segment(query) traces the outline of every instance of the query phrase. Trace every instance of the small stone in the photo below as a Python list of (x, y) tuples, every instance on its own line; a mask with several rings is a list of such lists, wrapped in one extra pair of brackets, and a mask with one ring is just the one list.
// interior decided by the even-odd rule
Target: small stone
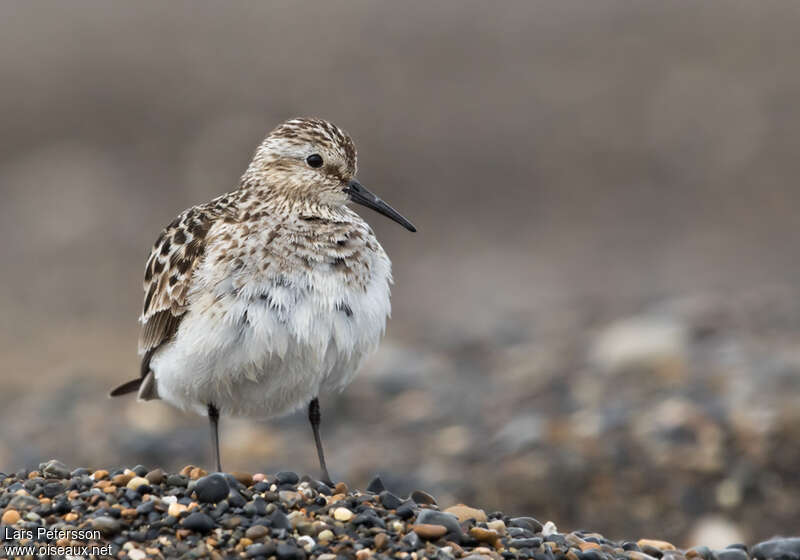
[(103, 469), (100, 469), (93, 472), (92, 477), (95, 481), (104, 479), (104, 478), (108, 477), (108, 471)]
[(127, 555), (130, 560), (144, 560), (147, 556), (144, 550), (134, 548), (127, 551)]
[(463, 522), (472, 519), (478, 522), (485, 522), (489, 519), (483, 510), (469, 507), (463, 504), (458, 504), (443, 510), (447, 513), (453, 514), (458, 518), (459, 522)]
[(121, 517), (128, 519), (136, 517), (138, 513), (136, 508), (124, 508), (120, 513)]
[(196, 468), (191, 469), (189, 473), (189, 478), (193, 480), (198, 480), (208, 475), (208, 471), (198, 467), (194, 467)]
[(122, 474), (114, 475), (111, 479), (112, 483), (117, 486), (121, 487), (126, 485), (134, 476), (133, 474), (123, 473)]
[(367, 548), (360, 550), (356, 552), (356, 560), (366, 560), (372, 557), (373, 555), (373, 551)]
[(253, 476), (249, 473), (239, 471), (235, 471), (230, 474), (238, 481), (238, 482), (242, 484), (246, 487), (250, 487), (253, 483)]
[(316, 544), (313, 538), (307, 535), (303, 535), (296, 539), (297, 544), (301, 546), (301, 547), (308, 552), (310, 552)]
[(103, 535), (108, 536), (114, 535), (120, 531), (120, 523), (114, 518), (107, 516), (101, 516), (93, 519), (92, 522), (92, 527), (100, 531)]
[(229, 496), (230, 488), (227, 481), (223, 475), (216, 473), (199, 479), (193, 488), (198, 501), (202, 503), (217, 503)]
[(369, 483), (365, 491), (375, 494), (379, 494), (385, 490), (386, 490), (381, 478), (379, 475), (375, 475)]
[(509, 520), (509, 527), (516, 527), (526, 529), (530, 531), (535, 534), (541, 532), (543, 528), (542, 524), (534, 518), (530, 517), (517, 517)]
[(402, 519), (408, 519), (412, 518), (415, 514), (415, 510), (414, 505), (405, 503), (396, 508), (396, 515)]
[(188, 506), (176, 502), (169, 504), (168, 511), (168, 515), (175, 517), (179, 517), (180, 515), (188, 510)]
[(643, 549), (646, 547), (650, 547), (655, 548), (662, 551), (667, 550), (676, 550), (676, 547), (672, 544), (666, 541), (651, 539), (639, 539), (637, 542), (638, 546)]
[[(318, 542), (322, 543), (326, 543), (330, 541), (334, 538), (334, 534), (330, 529), (325, 529), (317, 535)], [(377, 536), (376, 539), (377, 541)]]
[(13, 509), (8, 509), (3, 513), (2, 518), (2, 523), (8, 525), (13, 524), (19, 522), (21, 518), (19, 513)]
[(546, 537), (558, 533), (558, 529), (554, 522), (548, 520), (543, 526), (541, 530), (542, 535)]
[(499, 534), (502, 535), (506, 533), (506, 525), (502, 519), (497, 519), (486, 522), (488, 529), (495, 531)]
[[(712, 556), (713, 560), (748, 560), (749, 557), (746, 551), (741, 549), (735, 548), (728, 548), (726, 549), (713, 551)], [(798, 555), (797, 558), (800, 558)]]
[(441, 525), (446, 527), (449, 534), (453, 536), (457, 543), (460, 543), (463, 536), (462, 530), (457, 518), (454, 515), (429, 509), (424, 509), (417, 514), (416, 524), (426, 524)]
[(53, 498), (63, 493), (64, 489), (64, 485), (60, 482), (51, 482), (44, 485), (43, 491), (44, 495), (48, 498)]
[(758, 560), (764, 560), (774, 558), (781, 558), (787, 560), (791, 560), (800, 559), (800, 537), (793, 537), (791, 538), (776, 538), (756, 544), (751, 550), (752, 557)]
[(416, 503), (420, 505), (437, 505), (435, 498), (431, 495), (423, 491), (419, 490), (414, 490), (411, 494), (410, 498)]
[(278, 544), (275, 554), (277, 560), (306, 560), (306, 554), (304, 550), (290, 544), (282, 542)]
[(398, 508), (402, 504), (402, 500), (398, 497), (386, 490), (379, 493), (379, 498), (384, 508), (389, 510), (393, 510)]
[(184, 475), (176, 474), (168, 474), (166, 481), (167, 485), (177, 487), (187, 487), (187, 480)]
[(374, 545), (376, 550), (379, 551), (383, 550), (389, 542), (389, 536), (385, 533), (378, 533), (374, 539)]
[(470, 536), (481, 542), (485, 542), (494, 545), (498, 538), (499, 538), (499, 534), (495, 531), (490, 529), (485, 529), (477, 526), (470, 528), (469, 532)]
[(413, 549), (418, 549), (423, 545), (419, 536), (415, 531), (411, 531), (402, 538), (402, 542), (403, 542)]
[(268, 534), (269, 530), (266, 526), (262, 525), (254, 525), (245, 530), (245, 537), (255, 540), (262, 538)]
[(180, 524), (186, 529), (197, 532), (207, 532), (214, 528), (214, 522), (211, 517), (204, 513), (198, 512), (194, 512), (187, 516)]
[(64, 464), (59, 461), (53, 459), (39, 465), (39, 470), (44, 478), (52, 478), (65, 479), (70, 477), (70, 471)]
[(280, 500), (286, 504), (289, 509), (293, 509), (298, 503), (302, 502), (303, 499), (301, 494), (297, 492), (293, 491), (285, 490), (279, 491), (279, 496)]
[(149, 485), (149, 481), (146, 478), (137, 476), (130, 479), (125, 486), (129, 489), (134, 490), (138, 490), (138, 488), (142, 486)]
[(261, 557), (269, 557), (275, 554), (276, 548), (273, 543), (265, 543), (263, 544), (253, 544), (247, 547), (246, 553), (246, 557), (250, 558)]
[(290, 484), (294, 485), (298, 483), (299, 479), (298, 475), (294, 472), (288, 471), (283, 471), (276, 474), (276, 481), (278, 485), (286, 484)]
[(346, 495), (348, 493), (348, 489), (347, 485), (343, 482), (340, 482), (335, 485), (334, 490), (335, 494), (342, 494)]
[(337, 507), (333, 513), (334, 518), (338, 521), (346, 522), (351, 520), (354, 516), (353, 512), (348, 509), (344, 507)]
[(164, 482), (165, 478), (165, 474), (163, 470), (158, 468), (148, 472), (145, 477), (149, 484), (154, 485), (158, 485)]

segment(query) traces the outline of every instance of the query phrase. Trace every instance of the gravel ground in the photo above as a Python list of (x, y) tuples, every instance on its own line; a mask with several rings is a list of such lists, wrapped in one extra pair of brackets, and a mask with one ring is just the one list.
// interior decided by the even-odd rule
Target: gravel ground
[[(588, 531), (561, 532), (551, 520), (543, 523), (532, 517), (513, 517), (460, 504), (445, 508), (431, 495), (418, 489), (405, 498), (392, 493), (376, 475), (365, 491), (351, 490), (342, 481), (332, 488), (309, 477), (286, 471), (273, 475), (242, 473), (211, 473), (190, 465), (175, 474), (139, 466), (129, 469), (105, 470), (71, 469), (52, 459), (34, 471), (0, 475), (3, 547), (0, 551), (7, 558), (38, 558), (41, 546), (51, 546), (50, 557), (179, 558), (257, 558), (287, 560), (354, 558), (453, 558), (482, 559), (593, 560), (628, 558), (635, 560), (693, 558), (731, 560), (778, 558), (787, 560), (800, 559), (800, 538), (777, 538), (751, 546), (735, 543), (724, 549), (713, 550), (701, 546), (682, 551), (666, 541), (647, 538), (618, 542)], [(33, 545), (38, 552), (17, 549)]]
[[(737, 293), (727, 297), (701, 295), (608, 309), (588, 301), (484, 325), (486, 333), (453, 332), (409, 342), (387, 339), (374, 359), (344, 394), (323, 396), (323, 435), (333, 478), (363, 489), (376, 472), (395, 493), (404, 495), (423, 487), (447, 504), (463, 502), (514, 515), (533, 513), (564, 527), (589, 527), (617, 540), (633, 535), (657, 535), (682, 547), (761, 541), (775, 534), (797, 534), (800, 515), (800, 408), (800, 301), (784, 290), (768, 293)], [(91, 377), (77, 367), (37, 387), (33, 377), (23, 386), (4, 385), (0, 400), (7, 424), (0, 437), (0, 470), (34, 469), (53, 455), (70, 464), (108, 465), (144, 463), (178, 471), (187, 462), (210, 467), (208, 424), (203, 418), (177, 412), (165, 404), (108, 399), (106, 390), (125, 374), (110, 371)], [(255, 472), (316, 472), (317, 459), (305, 413), (267, 422), (225, 419), (220, 427), (225, 468)]]

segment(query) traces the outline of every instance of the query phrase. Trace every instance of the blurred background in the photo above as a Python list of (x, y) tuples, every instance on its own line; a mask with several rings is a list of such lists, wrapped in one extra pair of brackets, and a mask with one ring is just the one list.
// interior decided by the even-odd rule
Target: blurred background
[[(798, 237), (800, 118), (800, 5), (793, 2), (504, 2), (490, 6), (480, 2), (361, 2), (3, 2), (0, 6), (0, 258), (1, 470), (14, 471), (54, 456), (75, 467), (211, 465), (206, 421), (154, 403), (107, 399), (107, 390), (134, 375), (144, 261), (159, 230), (184, 208), (234, 188), (254, 149), (271, 127), (292, 116), (321, 116), (350, 131), (359, 149), (360, 179), (418, 225), (415, 236), (373, 213), (365, 213), (395, 263), (394, 312), (384, 344), (345, 394), (323, 396), (323, 432), (334, 477), (362, 486), (377, 472), (396, 493), (425, 488), (446, 505), (457, 502), (555, 521), (562, 530), (585, 528), (616, 538), (659, 537), (681, 545), (749, 542), (799, 530), (800, 508), (800, 317)], [(226, 468), (255, 472), (288, 469), (317, 474), (316, 457), (304, 414), (270, 422), (224, 421), (221, 434)]]

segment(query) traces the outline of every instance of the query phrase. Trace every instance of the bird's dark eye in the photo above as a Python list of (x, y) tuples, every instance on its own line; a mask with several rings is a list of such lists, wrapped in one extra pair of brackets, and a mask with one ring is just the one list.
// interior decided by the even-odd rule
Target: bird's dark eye
[(318, 154), (312, 154), (306, 158), (306, 162), (313, 168), (320, 168), (323, 164), (323, 158)]

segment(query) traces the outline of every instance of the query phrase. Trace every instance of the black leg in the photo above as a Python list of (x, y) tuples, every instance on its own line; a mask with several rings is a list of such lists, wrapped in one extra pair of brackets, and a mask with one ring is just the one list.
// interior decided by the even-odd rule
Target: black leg
[(219, 411), (213, 403), (208, 404), (208, 416), (210, 421), (212, 444), (216, 460), (216, 467), (218, 472), (222, 472), (220, 456), (218, 428), (219, 420)]
[(321, 470), (322, 474), (322, 481), (330, 487), (334, 486), (329, 475), (325, 460), (323, 448), (319, 430), (321, 419), (321, 413), (318, 398), (315, 398), (310, 402), (308, 412), (310, 421), (313, 432)]

